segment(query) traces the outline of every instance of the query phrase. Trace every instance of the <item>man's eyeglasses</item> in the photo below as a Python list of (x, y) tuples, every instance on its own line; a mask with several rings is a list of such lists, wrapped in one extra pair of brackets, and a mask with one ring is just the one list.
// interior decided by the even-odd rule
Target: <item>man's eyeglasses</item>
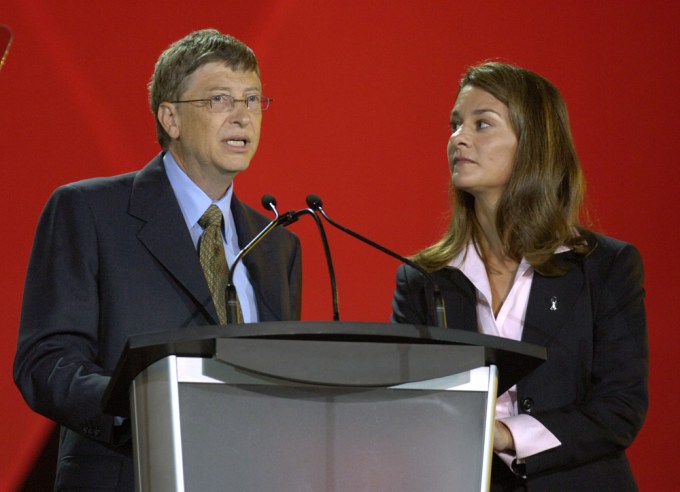
[(240, 102), (244, 103), (249, 111), (253, 113), (258, 113), (269, 108), (269, 106), (273, 99), (266, 96), (253, 95), (247, 96), (243, 99), (238, 99), (226, 94), (218, 94), (209, 98), (189, 100), (182, 100), (170, 101), (173, 103), (180, 103), (207, 102), (209, 106), (209, 111), (215, 113), (228, 112), (234, 110), (236, 103)]

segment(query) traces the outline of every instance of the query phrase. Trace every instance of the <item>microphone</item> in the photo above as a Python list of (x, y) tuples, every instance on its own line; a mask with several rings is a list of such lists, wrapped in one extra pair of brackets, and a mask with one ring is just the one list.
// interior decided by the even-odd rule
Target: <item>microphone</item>
[[(338, 295), (333, 264), (329, 245), (323, 224), (313, 210), (308, 208), (294, 212), (282, 225), (287, 226), (298, 220), (299, 217), (306, 214), (311, 215), (315, 220), (322, 242), (327, 264), (330, 279), (333, 310), (333, 321), (340, 321)], [(262, 198), (262, 204), (265, 209), (272, 210), (278, 218), (279, 215), (276, 206), (276, 199), (270, 195), (264, 195)]]
[(275, 219), (279, 217), (279, 214), (276, 208), (277, 202), (276, 198), (270, 194), (264, 194), (261, 199), (261, 203), (264, 209), (269, 211), (273, 211), (275, 215)]
[(319, 212), (331, 225), (359, 240), (387, 254), (419, 271), (433, 287), (434, 295), (435, 319), (438, 327), (446, 329), (447, 325), (444, 301), (440, 290), (429, 272), (426, 271), (423, 267), (408, 259), (343, 226), (337, 223), (328, 216), (323, 208), (323, 204), (321, 198), (313, 194), (309, 194), (306, 198), (307, 205), (312, 209)]
[(290, 211), (280, 216), (275, 210), (276, 200), (272, 195), (265, 195), (262, 199), (262, 203), (264, 207), (275, 211), (276, 217), (265, 226), (237, 255), (234, 260), (228, 273), (226, 291), (226, 306), (227, 324), (238, 323), (238, 304), (235, 287), (233, 283), (233, 277), (236, 265), (246, 255), (263, 239), (276, 227), (282, 224), (291, 222), (298, 219), (293, 219), (294, 211)]

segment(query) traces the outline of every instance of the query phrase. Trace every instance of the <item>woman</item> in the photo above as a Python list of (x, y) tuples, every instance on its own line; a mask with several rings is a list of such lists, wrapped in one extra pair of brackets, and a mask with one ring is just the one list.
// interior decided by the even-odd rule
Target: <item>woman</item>
[[(549, 360), (497, 399), (492, 490), (633, 490), (637, 488), (625, 454), (644, 421), (647, 407), (647, 345), (642, 262), (634, 246), (582, 229), (578, 219), (584, 191), (583, 177), (571, 135), (566, 107), (559, 92), (549, 81), (528, 70), (495, 61), (470, 68), (463, 77), (452, 113), (448, 155), (451, 172), (452, 218), (443, 239), (415, 255), (414, 260), (431, 273), (444, 294), (449, 327), (516, 339), (546, 347)], [(395, 322), (434, 325), (431, 286), (417, 270), (403, 264), (398, 271), (392, 318)]]

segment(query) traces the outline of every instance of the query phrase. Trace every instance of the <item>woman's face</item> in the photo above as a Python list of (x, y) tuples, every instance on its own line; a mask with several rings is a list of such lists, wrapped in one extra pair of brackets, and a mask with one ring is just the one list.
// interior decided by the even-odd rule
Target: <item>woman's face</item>
[(467, 192), (491, 205), (495, 205), (509, 181), (514, 162), (517, 138), (510, 122), (508, 107), (489, 93), (481, 89), (469, 85), (461, 89), (451, 114), (451, 123), (452, 133), (448, 143), (448, 155), (453, 184), (456, 188)]

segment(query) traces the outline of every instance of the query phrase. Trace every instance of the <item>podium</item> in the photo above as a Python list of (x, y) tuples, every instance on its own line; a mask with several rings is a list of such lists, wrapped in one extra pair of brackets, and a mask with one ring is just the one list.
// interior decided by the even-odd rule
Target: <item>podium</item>
[(129, 341), (102, 402), (107, 413), (131, 418), (137, 491), (295, 491), (359, 492), (364, 491), (485, 491), (489, 487), (496, 394), (502, 393), (547, 359), (544, 347), (470, 332), (412, 325), (342, 322), (277, 322), (230, 326), (208, 326), (135, 336)]

